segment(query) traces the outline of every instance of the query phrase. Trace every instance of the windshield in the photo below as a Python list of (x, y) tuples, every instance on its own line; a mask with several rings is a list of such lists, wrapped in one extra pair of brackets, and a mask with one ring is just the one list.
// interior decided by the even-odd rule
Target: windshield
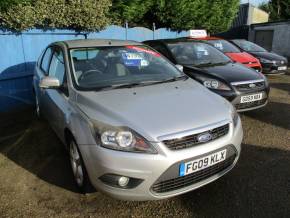
[(122, 47), (99, 47), (76, 49), (71, 50), (71, 55), (74, 71), (74, 76), (77, 86), (84, 89), (93, 89), (104, 88), (130, 85), (131, 84), (142, 84), (160, 82), (180, 77), (184, 77), (184, 74), (178, 70), (175, 66), (170, 63), (158, 53), (144, 46), (124, 46)]
[(225, 53), (240, 53), (240, 51), (236, 46), (225, 40), (208, 40), (207, 42), (212, 45), (216, 48)]
[(243, 40), (234, 40), (232, 41), (245, 51), (248, 52), (266, 52), (266, 50), (258, 45), (249, 41)]
[(230, 62), (230, 59), (221, 52), (212, 46), (205, 43), (197, 42), (179, 42), (175, 43), (169, 43), (168, 46), (176, 60), (178, 64), (185, 65), (195, 65), (193, 66), (207, 65), (222, 64)]

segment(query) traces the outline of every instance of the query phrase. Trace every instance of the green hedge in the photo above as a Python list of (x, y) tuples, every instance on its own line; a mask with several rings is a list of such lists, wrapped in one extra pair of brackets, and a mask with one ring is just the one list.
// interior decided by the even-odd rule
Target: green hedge
[(111, 0), (36, 0), (30, 3), (13, 5), (5, 11), (1, 11), (0, 18), (2, 27), (3, 27), (17, 31), (21, 31), (27, 29), (36, 27), (41, 28), (66, 28), (87, 31), (95, 31), (103, 28), (110, 24), (110, 19), (108, 15), (111, 4)]

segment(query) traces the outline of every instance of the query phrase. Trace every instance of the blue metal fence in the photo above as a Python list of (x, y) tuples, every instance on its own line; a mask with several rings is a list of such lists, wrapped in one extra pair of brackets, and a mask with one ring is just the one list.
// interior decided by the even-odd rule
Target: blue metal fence
[(45, 47), (49, 44), (55, 41), (90, 38), (124, 39), (139, 41), (164, 38), (172, 38), (185, 36), (187, 33), (186, 31), (180, 32), (175, 32), (164, 28), (155, 30), (153, 31), (149, 29), (141, 27), (127, 28), (111, 25), (104, 30), (99, 32), (85, 33), (79, 33), (69, 30), (52, 30), (46, 31), (38, 29), (34, 29), (17, 34), (8, 32), (0, 31), (0, 107), (0, 111), (6, 111), (19, 106), (27, 104), (33, 104), (32, 81), (33, 68), (37, 59)]

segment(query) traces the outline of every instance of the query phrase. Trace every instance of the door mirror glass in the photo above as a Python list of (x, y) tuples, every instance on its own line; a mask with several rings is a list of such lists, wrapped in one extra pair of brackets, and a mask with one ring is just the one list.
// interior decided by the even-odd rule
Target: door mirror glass
[(183, 72), (183, 66), (178, 64), (176, 65), (175, 65), (179, 71)]
[(49, 89), (56, 89), (60, 87), (60, 82), (57, 78), (48, 76), (46, 77), (45, 77), (40, 81), (39, 86), (40, 88)]

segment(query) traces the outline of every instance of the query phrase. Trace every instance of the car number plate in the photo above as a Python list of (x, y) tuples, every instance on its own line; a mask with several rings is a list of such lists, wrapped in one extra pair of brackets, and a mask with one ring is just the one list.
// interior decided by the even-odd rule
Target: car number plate
[(282, 67), (278, 67), (279, 72), (281, 70), (287, 70), (287, 66), (280, 66)]
[(244, 103), (256, 101), (261, 100), (263, 96), (263, 93), (259, 93), (257, 94), (242, 96), (241, 99), (240, 103)]
[(214, 165), (223, 161), (227, 158), (226, 157), (227, 150), (225, 149), (226, 150), (219, 151), (204, 157), (191, 161), (185, 163), (181, 163), (179, 169), (179, 176), (184, 176), (204, 169)]

